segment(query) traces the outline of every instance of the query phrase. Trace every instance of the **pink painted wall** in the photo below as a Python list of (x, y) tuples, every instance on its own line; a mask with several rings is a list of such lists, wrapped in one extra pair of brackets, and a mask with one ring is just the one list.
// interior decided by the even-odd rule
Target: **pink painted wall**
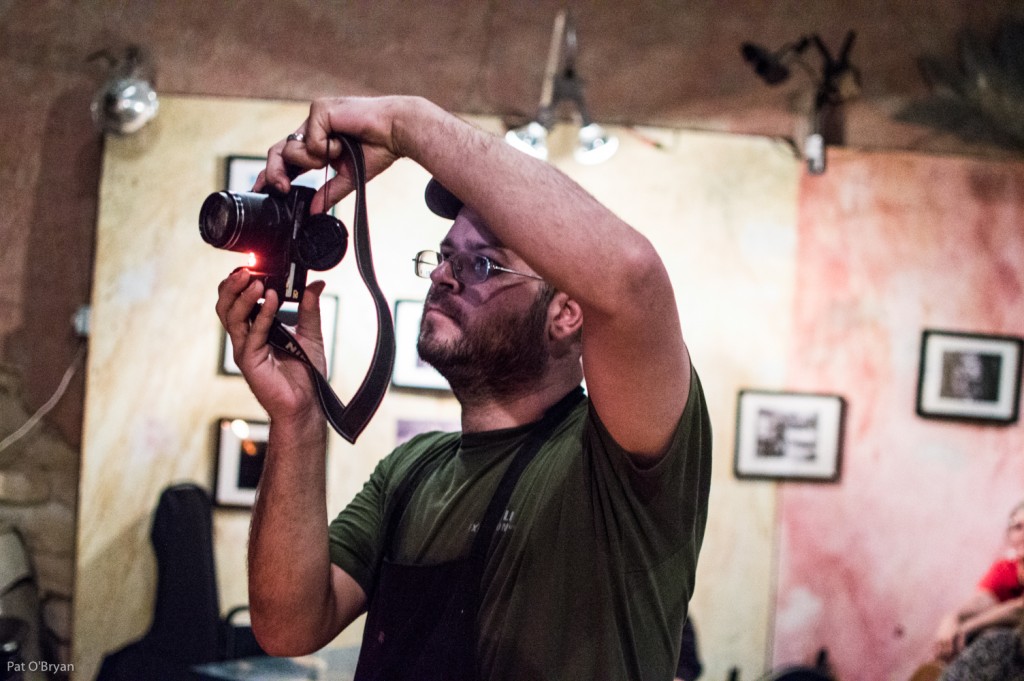
[(847, 401), (845, 445), (839, 484), (781, 484), (779, 490), (779, 559), (773, 646), (774, 665), (810, 661), (825, 646), (842, 681), (905, 681), (928, 656), (931, 638), (940, 615), (970, 594), (982, 571), (1001, 548), (1005, 518), (1011, 506), (1024, 496), (1024, 425), (981, 425), (923, 419), (915, 413), (921, 331), (930, 328), (1024, 336), (1024, 164), (831, 150), (826, 175), (803, 178), (801, 186), (794, 341), (788, 367), (789, 389), (843, 394)]

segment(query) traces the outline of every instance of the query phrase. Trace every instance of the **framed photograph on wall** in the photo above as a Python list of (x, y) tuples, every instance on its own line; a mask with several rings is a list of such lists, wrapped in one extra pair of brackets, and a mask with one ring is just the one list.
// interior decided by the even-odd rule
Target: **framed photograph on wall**
[(251, 508), (255, 500), (256, 491), (265, 459), (269, 427), (269, 423), (230, 418), (219, 419), (217, 426), (217, 450), (214, 487), (214, 504), (224, 507)]
[(400, 418), (396, 422), (396, 446), (405, 442), (417, 435), (434, 431), (453, 432), (461, 429), (460, 420)]
[(397, 300), (395, 306), (395, 315), (396, 353), (392, 379), (392, 383), (395, 387), (430, 390), (451, 390), (448, 382), (432, 367), (420, 359), (417, 349), (417, 343), (424, 301), (408, 300)]
[[(266, 166), (267, 158), (263, 156), (229, 155), (226, 160), (225, 179), (225, 186), (227, 191), (234, 193), (250, 192), (259, 174)], [(324, 184), (326, 177), (324, 169), (307, 171), (293, 180), (293, 183), (318, 189)], [(335, 173), (332, 168), (328, 173), (332, 178)]]
[(923, 417), (972, 421), (1006, 425), (1018, 421), (1022, 373), (1021, 360), (1024, 339), (1008, 336), (985, 335), (939, 330), (925, 330), (922, 335), (917, 402), (917, 413)]
[[(332, 374), (336, 324), (339, 304), (337, 296), (332, 294), (321, 294), (321, 322), (327, 366), (326, 378), (330, 379)], [(222, 330), (221, 359), (219, 373), (227, 375), (240, 375), (241, 373), (233, 357), (233, 347), (230, 337)], [(285, 303), (278, 312), (277, 316), (285, 326), (294, 328), (297, 323), (298, 315), (298, 307), (296, 303)]]
[(736, 477), (787, 480), (838, 481), (843, 439), (845, 401), (839, 395), (749, 390), (739, 392), (734, 469)]

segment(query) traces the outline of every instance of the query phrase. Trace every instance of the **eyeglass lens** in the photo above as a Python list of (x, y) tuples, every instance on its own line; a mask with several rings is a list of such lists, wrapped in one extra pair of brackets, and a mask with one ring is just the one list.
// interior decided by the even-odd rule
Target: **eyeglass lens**
[(417, 277), (429, 278), (434, 270), (438, 268), (443, 262), (448, 261), (451, 265), (453, 277), (458, 281), (464, 284), (476, 284), (485, 281), (491, 273), (491, 261), (486, 256), (457, 253), (447, 257), (434, 251), (423, 251), (418, 254), (415, 260)]

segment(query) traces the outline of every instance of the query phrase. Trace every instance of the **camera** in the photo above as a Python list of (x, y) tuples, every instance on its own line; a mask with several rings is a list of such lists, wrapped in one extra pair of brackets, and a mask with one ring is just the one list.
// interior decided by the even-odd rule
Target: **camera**
[(294, 185), (286, 195), (220, 191), (209, 195), (201, 206), (198, 229), (203, 240), (217, 248), (251, 254), (253, 276), (263, 279), (265, 290), (277, 291), (279, 303), (299, 301), (304, 291), (308, 270), (323, 271), (338, 265), (347, 251), (348, 233), (341, 221), (328, 213), (310, 214), (310, 205), (316, 190), (304, 186)]

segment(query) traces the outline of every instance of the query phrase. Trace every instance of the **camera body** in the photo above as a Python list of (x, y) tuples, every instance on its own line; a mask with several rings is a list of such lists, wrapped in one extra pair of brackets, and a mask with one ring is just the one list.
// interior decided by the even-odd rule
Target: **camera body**
[(348, 234), (344, 225), (334, 216), (324, 213), (311, 215), (309, 208), (316, 190), (294, 184), (288, 194), (220, 191), (208, 196), (200, 209), (199, 229), (202, 239), (216, 248), (250, 254), (255, 263), (250, 266), (254, 276), (263, 279), (265, 290), (275, 290), (279, 302), (299, 302), (304, 291), (309, 270), (323, 271), (332, 268), (342, 260), (347, 249)]

